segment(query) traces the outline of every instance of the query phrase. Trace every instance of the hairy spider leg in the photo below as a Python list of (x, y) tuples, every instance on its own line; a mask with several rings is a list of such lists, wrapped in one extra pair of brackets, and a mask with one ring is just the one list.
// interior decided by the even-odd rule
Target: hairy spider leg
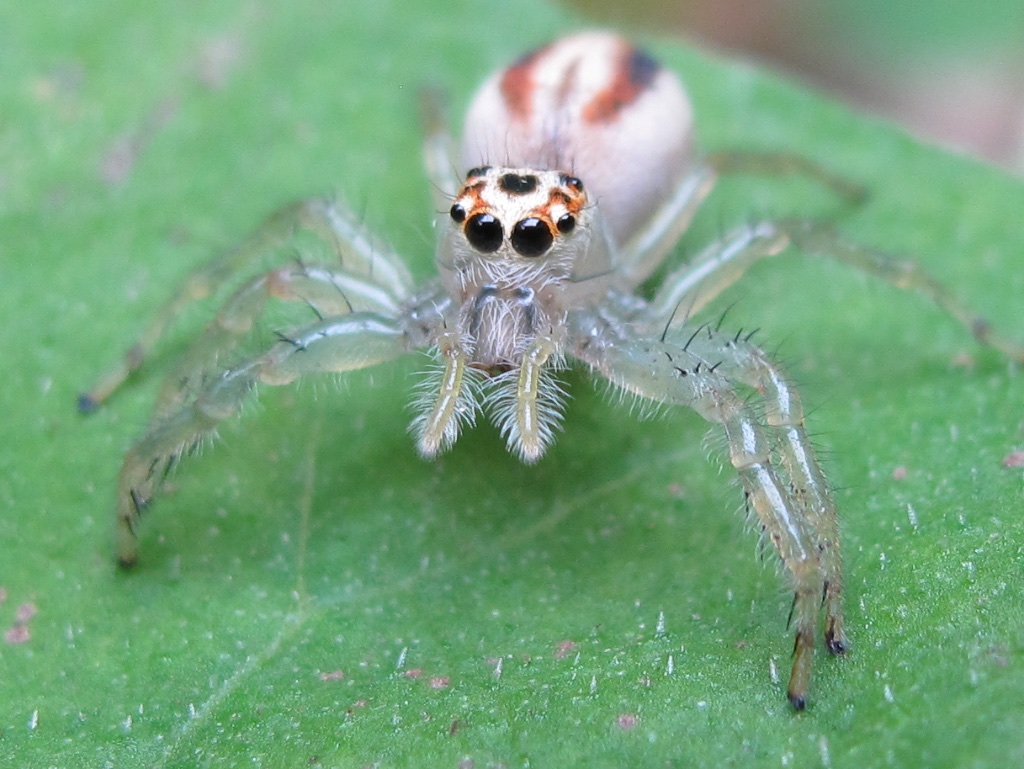
[(653, 273), (676, 246), (703, 202), (713, 189), (718, 178), (717, 172), (710, 165), (698, 164), (683, 175), (639, 229), (624, 243), (619, 245), (617, 258), (622, 274), (630, 285), (638, 285)]
[(667, 327), (682, 325), (720, 295), (726, 289), (738, 281), (754, 262), (765, 257), (777, 254), (790, 245), (790, 238), (773, 222), (763, 222), (756, 225), (739, 227), (706, 247), (692, 259), (668, 274), (652, 298), (649, 310), (652, 317), (661, 319)]
[(824, 607), (824, 640), (829, 653), (844, 653), (849, 645), (845, 635), (842, 611), (843, 586), (838, 515), (825, 476), (814, 454), (805, 426), (805, 413), (798, 390), (789, 381), (782, 370), (762, 350), (739, 335), (729, 337), (705, 325), (692, 332), (684, 325), (673, 336), (687, 335), (686, 348), (702, 359), (713, 363), (730, 382), (739, 382), (758, 391), (763, 401), (763, 420), (773, 441), (772, 448), (779, 459), (789, 484), (793, 504), (801, 517), (809, 522), (815, 548), (807, 557), (817, 559), (823, 584), (820, 592), (815, 593), (797, 579), (793, 610), (796, 627), (795, 656), (789, 691), (790, 699), (803, 699), (810, 679), (810, 664), (816, 625), (818, 603)]
[[(752, 351), (736, 349), (731, 361), (727, 344), (711, 335), (700, 354), (692, 345), (639, 337), (622, 324), (616, 324), (584, 311), (570, 315), (573, 337), (578, 342), (572, 354), (623, 390), (645, 399), (691, 408), (708, 421), (724, 428), (730, 461), (742, 482), (748, 507), (757, 515), (766, 535), (774, 545), (791, 580), (795, 595), (794, 614), (796, 633), (793, 668), (788, 689), (789, 700), (797, 710), (805, 706), (813, 659), (814, 641), (822, 599), (830, 591), (827, 607), (832, 652), (845, 649), (839, 600), (842, 584), (828, 585), (840, 565), (835, 513), (819, 470), (811, 455), (799, 418), (786, 407), (786, 396), (793, 394), (775, 370), (752, 374), (752, 366), (741, 359)], [(782, 419), (780, 424), (763, 423), (738, 392), (731, 376), (741, 374), (752, 381), (772, 380), (776, 391), (765, 393), (770, 421)], [(796, 440), (796, 449), (787, 443), (775, 450), (776, 437)], [(782, 471), (774, 465), (773, 452), (777, 450), (784, 456)], [(804, 487), (795, 491), (789, 482), (794, 480)], [(704, 327), (693, 330), (696, 339)]]
[(850, 182), (808, 159), (785, 153), (733, 151), (711, 154), (696, 162), (677, 182), (658, 207), (630, 239), (621, 245), (619, 259), (625, 267), (624, 273), (633, 284), (639, 284), (658, 268), (689, 226), (694, 215), (723, 174), (765, 175), (774, 176), (793, 175), (802, 176), (825, 187), (848, 205), (858, 205), (866, 196), (863, 188)]
[(918, 291), (929, 297), (939, 309), (959, 322), (982, 344), (994, 348), (1015, 361), (1024, 361), (1024, 345), (996, 331), (985, 318), (973, 312), (947, 288), (927, 273), (918, 263), (844, 240), (828, 225), (812, 220), (790, 220), (765, 221), (736, 229), (706, 248), (691, 261), (669, 274), (651, 302), (651, 312), (671, 326), (680, 325), (741, 278), (753, 264), (766, 257), (779, 254), (792, 246), (808, 254), (829, 257), (883, 280), (901, 289)]
[(878, 277), (901, 289), (919, 292), (930, 298), (937, 307), (965, 327), (980, 344), (991, 347), (1017, 362), (1024, 362), (1024, 344), (993, 329), (989, 321), (975, 312), (953, 294), (949, 289), (926, 272), (916, 261), (896, 256), (842, 239), (830, 228), (820, 223), (796, 220), (783, 222), (782, 225), (796, 247), (809, 254), (821, 254), (849, 264), (866, 273)]
[(439, 333), (436, 345), (438, 356), (442, 363), (443, 370), (436, 390), (422, 393), (430, 405), (415, 419), (410, 427), (413, 433), (417, 435), (417, 448), (422, 457), (429, 459), (450, 448), (456, 441), (462, 428), (473, 424), (479, 409), (479, 400), (476, 396), (474, 384), (474, 372), (469, 365), (470, 360), (455, 329), (445, 329)]
[(514, 372), (517, 378), (515, 389), (506, 391), (511, 395), (505, 402), (498, 402), (498, 421), (509, 451), (517, 454), (522, 461), (529, 463), (537, 462), (554, 438), (553, 433), (555, 422), (552, 416), (561, 412), (563, 392), (557, 382), (548, 373), (547, 369), (554, 359), (562, 357), (562, 335), (552, 332), (539, 334), (524, 353), (518, 372)]
[[(555, 416), (560, 413), (564, 398), (560, 385), (551, 377), (549, 369), (553, 361), (560, 367), (564, 335), (553, 331), (539, 334), (524, 352), (519, 366), (491, 377), (488, 384), (486, 373), (474, 368), (457, 331), (443, 330), (438, 335), (436, 346), (442, 369), (436, 388), (420, 393), (426, 407), (411, 425), (421, 456), (430, 459), (451, 447), (464, 427), (472, 426), (484, 400), (494, 407), (495, 419), (510, 451), (527, 463), (537, 462), (553, 439)], [(512, 387), (502, 386), (513, 376), (515, 381)], [(488, 397), (481, 392), (489, 385), (492, 395)]]
[(285, 385), (306, 374), (353, 371), (394, 359), (410, 351), (408, 338), (398, 322), (377, 313), (360, 312), (317, 322), (295, 331), (262, 354), (241, 362), (204, 384), (194, 397), (160, 419), (126, 453), (119, 479), (117, 522), (118, 561), (125, 567), (133, 566), (137, 559), (136, 525), (140, 513), (149, 502), (180, 457), (194, 448), (215, 431), (219, 424), (235, 414), (257, 384)]
[[(804, 424), (804, 412), (798, 394), (781, 371), (760, 349), (738, 336), (727, 338), (709, 326), (693, 327), (689, 319), (733, 284), (758, 260), (781, 253), (792, 245), (809, 253), (832, 257), (901, 288), (918, 290), (971, 331), (979, 341), (1017, 360), (1024, 360), (1024, 347), (992, 330), (989, 323), (972, 312), (951, 293), (914, 262), (846, 242), (825, 224), (804, 220), (785, 220), (740, 227), (705, 249), (687, 264), (668, 275), (646, 311), (649, 318), (646, 331), (654, 338), (686, 339), (685, 349), (699, 356), (729, 380), (755, 388), (764, 399), (766, 428), (776, 440), (775, 450), (790, 484), (790, 507), (809, 523), (817, 541), (817, 570), (822, 581), (820, 593), (813, 593), (814, 585), (795, 574), (796, 590), (793, 615), (797, 627), (793, 665), (788, 696), (797, 708), (803, 705), (810, 676), (813, 642), (820, 601), (824, 606), (826, 647), (833, 653), (842, 653), (848, 646), (842, 620), (842, 578), (837, 514), (825, 478), (812, 452)], [(766, 532), (773, 538), (772, 529), (760, 513)], [(783, 550), (777, 547), (791, 573)]]
[(342, 207), (327, 199), (311, 198), (282, 207), (270, 215), (241, 245), (206, 263), (188, 275), (168, 301), (163, 304), (117, 364), (100, 376), (90, 389), (79, 396), (78, 405), (81, 412), (93, 411), (115, 392), (134, 371), (138, 370), (186, 307), (211, 295), (225, 285), (257, 267), (277, 249), (289, 242), (299, 230), (311, 231), (322, 238), (339, 260), (342, 269), (351, 276), (373, 281), (396, 297), (405, 297), (411, 291), (412, 278), (398, 256), (370, 241), (364, 229), (354, 216)]
[(828, 189), (848, 205), (856, 205), (862, 203), (868, 197), (866, 188), (842, 176), (806, 157), (781, 151), (764, 151), (731, 150), (710, 153), (704, 157), (704, 162), (722, 175), (738, 173), (746, 175), (758, 175), (775, 177), (794, 176), (806, 178)]
[(228, 356), (240, 357), (236, 351), (243, 338), (247, 336), (264, 313), (269, 299), (305, 305), (320, 319), (335, 318), (354, 312), (369, 311), (395, 317), (399, 311), (399, 302), (390, 292), (376, 283), (353, 275), (345, 271), (324, 266), (298, 263), (260, 274), (246, 281), (220, 306), (215, 317), (167, 375), (155, 404), (151, 424), (155, 424), (190, 398), (214, 372), (233, 362)]

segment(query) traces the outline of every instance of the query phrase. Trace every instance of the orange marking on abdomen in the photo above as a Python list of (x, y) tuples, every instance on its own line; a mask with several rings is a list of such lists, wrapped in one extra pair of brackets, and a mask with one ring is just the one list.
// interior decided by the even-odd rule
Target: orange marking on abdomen
[(534, 85), (533, 71), (539, 57), (546, 51), (548, 47), (542, 47), (529, 52), (521, 57), (504, 72), (500, 84), (500, 91), (510, 113), (518, 119), (524, 119), (530, 116), (531, 98)]
[(615, 75), (608, 87), (597, 94), (583, 109), (583, 117), (586, 122), (595, 123), (612, 122), (621, 110), (634, 102), (650, 87), (660, 68), (659, 64), (646, 53), (636, 48), (630, 46), (624, 47), (616, 65)]

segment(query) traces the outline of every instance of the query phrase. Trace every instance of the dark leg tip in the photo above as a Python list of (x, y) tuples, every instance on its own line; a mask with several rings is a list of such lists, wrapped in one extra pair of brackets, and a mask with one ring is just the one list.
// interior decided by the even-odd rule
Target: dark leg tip
[(825, 634), (825, 641), (826, 647), (829, 653), (835, 655), (845, 654), (849, 649), (849, 643), (843, 636), (837, 637), (832, 629), (828, 629)]
[(91, 395), (87, 393), (80, 393), (77, 398), (77, 409), (80, 414), (90, 414), (95, 412), (99, 407), (99, 402)]
[(805, 710), (807, 704), (806, 695), (802, 694), (797, 694), (790, 692), (788, 696), (789, 701), (794, 711), (800, 712)]
[(117, 563), (120, 568), (124, 570), (132, 570), (138, 564), (138, 559), (136, 555), (129, 556), (119, 556), (117, 559)]
[(846, 653), (849, 649), (849, 644), (843, 639), (828, 639), (826, 643), (828, 652), (834, 655), (841, 655)]

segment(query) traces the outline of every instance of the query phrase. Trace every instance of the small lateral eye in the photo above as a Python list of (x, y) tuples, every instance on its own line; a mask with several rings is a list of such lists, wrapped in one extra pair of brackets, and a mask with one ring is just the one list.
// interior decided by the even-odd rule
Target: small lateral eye
[(498, 250), (501, 246), (504, 236), (503, 228), (500, 221), (494, 216), (487, 213), (480, 213), (471, 217), (465, 225), (465, 234), (470, 244), (480, 252), (491, 253)]
[(449, 211), (450, 216), (454, 222), (461, 223), (466, 219), (466, 211), (460, 204), (454, 204)]
[(514, 249), (524, 257), (538, 257), (544, 254), (551, 246), (553, 242), (553, 235), (547, 224), (535, 217), (531, 217), (519, 221), (515, 226), (511, 235), (511, 241)]
[(559, 218), (556, 224), (558, 231), (563, 234), (567, 234), (575, 228), (576, 224), (576, 219), (572, 214), (566, 213)]
[(491, 170), (491, 166), (486, 165), (484, 166), (474, 167), (468, 170), (466, 174), (466, 180), (476, 177), (482, 176)]
[(579, 193), (583, 191), (583, 182), (577, 177), (569, 175), (562, 175), (560, 180), (563, 186), (569, 187), (571, 189), (575, 192)]

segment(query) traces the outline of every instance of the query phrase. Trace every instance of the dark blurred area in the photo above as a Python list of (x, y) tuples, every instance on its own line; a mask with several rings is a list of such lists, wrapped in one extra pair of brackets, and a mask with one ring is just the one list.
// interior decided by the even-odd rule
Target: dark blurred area
[(680, 34), (699, 45), (755, 60), (807, 83), (865, 111), (894, 119), (922, 138), (1020, 172), (1024, 169), (1024, 0), (820, 0), (566, 0), (585, 11), (593, 20), (628, 31)]

